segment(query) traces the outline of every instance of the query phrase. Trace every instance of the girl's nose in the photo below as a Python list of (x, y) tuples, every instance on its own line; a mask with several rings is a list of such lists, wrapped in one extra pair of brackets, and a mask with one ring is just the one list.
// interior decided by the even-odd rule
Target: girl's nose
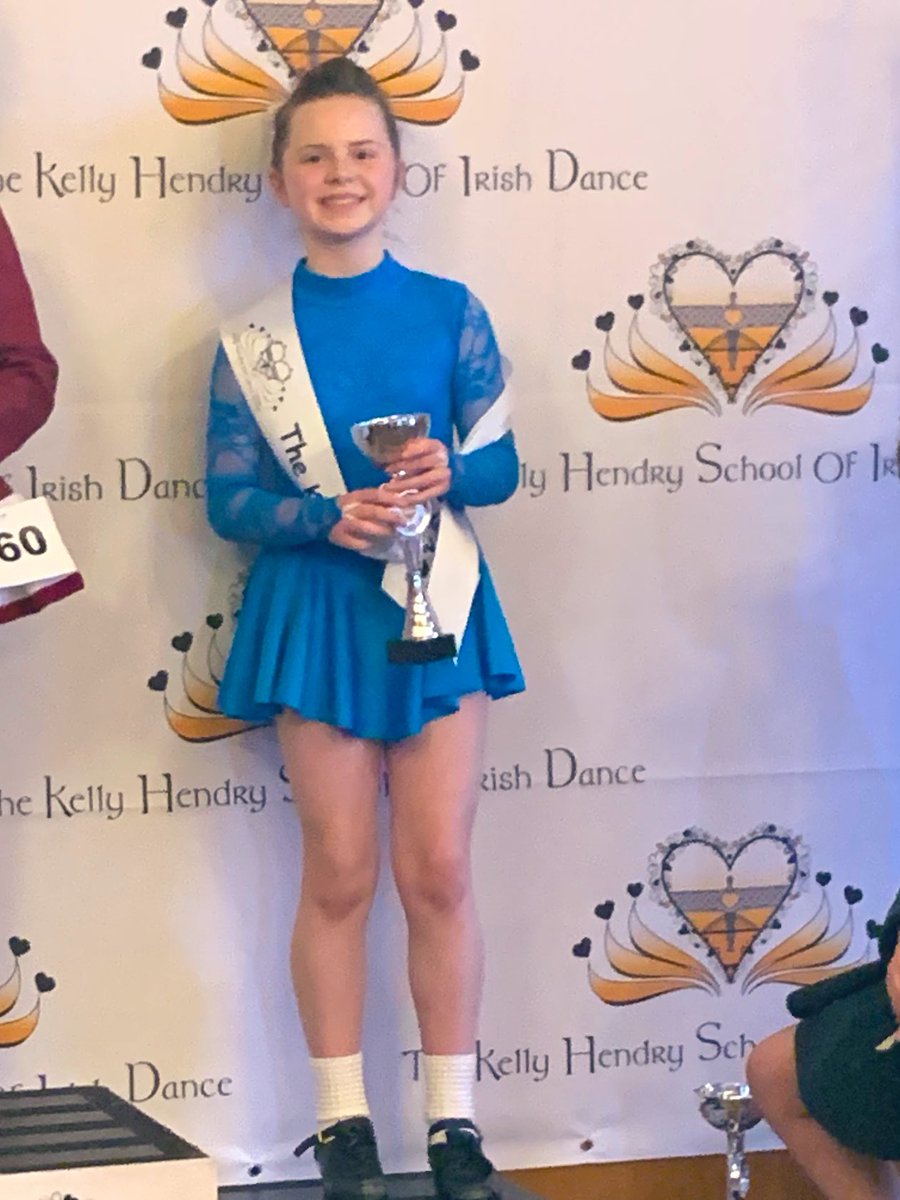
[(347, 179), (352, 173), (353, 160), (351, 156), (347, 155), (337, 155), (330, 161), (329, 178), (329, 182), (336, 182)]

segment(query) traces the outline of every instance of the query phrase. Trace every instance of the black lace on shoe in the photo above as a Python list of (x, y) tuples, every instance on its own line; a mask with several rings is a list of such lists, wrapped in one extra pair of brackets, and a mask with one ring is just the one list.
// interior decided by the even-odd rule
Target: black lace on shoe
[(312, 1148), (321, 1172), (326, 1200), (387, 1200), (387, 1193), (371, 1120), (361, 1117), (339, 1121), (300, 1143), (293, 1153), (299, 1157)]
[(469, 1120), (449, 1119), (437, 1122), (429, 1128), (428, 1155), (439, 1200), (500, 1200), (500, 1195), (488, 1182), (495, 1168), (482, 1151), (482, 1137), (476, 1125)]

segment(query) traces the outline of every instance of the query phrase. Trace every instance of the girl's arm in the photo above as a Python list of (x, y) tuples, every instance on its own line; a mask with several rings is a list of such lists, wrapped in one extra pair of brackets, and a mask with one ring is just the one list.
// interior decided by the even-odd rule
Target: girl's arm
[(57, 364), (43, 344), (31, 292), (10, 230), (0, 213), (0, 461), (18, 450), (26, 440), (44, 424), (52, 410), (57, 379)]
[(241, 391), (224, 350), (220, 345), (213, 367), (207, 439), (207, 511), (209, 522), (218, 535), (228, 540), (271, 546), (294, 546), (327, 539), (332, 529), (342, 518), (337, 500), (311, 492), (287, 496), (260, 487), (260, 467), (266, 443)]
[[(459, 355), (454, 382), (454, 421), (461, 444), (480, 419), (503, 393), (505, 385), (501, 357), (488, 315), (478, 299), (468, 292), (461, 328)], [(450, 456), (451, 484), (446, 499), (453, 507), (494, 505), (507, 500), (517, 489), (519, 473), (519, 460), (512, 431), (491, 444), (468, 454), (455, 453)]]

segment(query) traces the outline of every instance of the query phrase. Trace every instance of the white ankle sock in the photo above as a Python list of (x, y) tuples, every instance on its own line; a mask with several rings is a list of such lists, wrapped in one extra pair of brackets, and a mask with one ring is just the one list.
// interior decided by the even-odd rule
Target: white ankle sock
[(476, 1054), (431, 1056), (426, 1053), (423, 1057), (423, 1069), (426, 1089), (425, 1110), (426, 1120), (429, 1126), (437, 1121), (450, 1118), (474, 1120), (474, 1087), (476, 1071)]
[(369, 1108), (364, 1088), (362, 1054), (358, 1053), (350, 1056), (309, 1059), (315, 1079), (316, 1115), (319, 1132), (338, 1121), (357, 1116), (369, 1116)]

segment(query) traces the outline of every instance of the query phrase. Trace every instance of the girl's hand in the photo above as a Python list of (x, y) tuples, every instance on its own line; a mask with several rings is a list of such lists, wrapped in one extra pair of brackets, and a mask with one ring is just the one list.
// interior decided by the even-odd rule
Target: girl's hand
[(397, 495), (388, 493), (386, 484), (383, 488), (358, 489), (338, 497), (337, 502), (342, 512), (341, 520), (329, 532), (329, 541), (343, 548), (358, 551), (366, 551), (375, 543), (392, 536), (396, 528), (405, 522), (405, 518), (397, 503)]
[(900, 1030), (900, 941), (888, 966), (886, 982), (889, 998)]
[(446, 495), (452, 480), (449, 451), (443, 442), (430, 438), (417, 438), (408, 442), (399, 457), (394, 460), (386, 468), (392, 479), (382, 487), (383, 492), (392, 497), (406, 496), (409, 503), (421, 503)]

